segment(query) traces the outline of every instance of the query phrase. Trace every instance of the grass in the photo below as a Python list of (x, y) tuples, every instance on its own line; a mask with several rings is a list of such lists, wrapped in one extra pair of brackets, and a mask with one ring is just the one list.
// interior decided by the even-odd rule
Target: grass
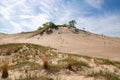
[[(48, 51), (49, 49), (49, 47), (45, 47), (38, 45), (27, 43), (10, 43), (12, 44), (8, 44), (0, 45), (1, 53), (5, 53), (7, 53), (3, 55), (11, 55), (11, 53), (15, 53), (19, 51), (19, 50), (23, 48), (23, 46), (25, 46), (29, 48), (29, 49), (33, 49), (37, 51), (38, 50), (42, 53), (44, 53)], [(52, 49), (52, 48), (51, 47), (51, 49)], [(1, 55), (2, 55), (3, 54), (1, 54)]]
[(80, 55), (77, 53), (72, 54), (74, 53), (69, 53), (57, 52), (60, 54), (71, 56), (80, 57), (78, 58), (82, 57), (88, 60), (92, 59), (92, 57), (83, 55)]
[(79, 68), (85, 67), (89, 68), (90, 67), (89, 64), (83, 61), (79, 61), (72, 59), (71, 59), (67, 58), (69, 59), (65, 59), (62, 61), (67, 62), (67, 66), (65, 66), (69, 69), (73, 68), (71, 67), (73, 66)]
[(118, 67), (120, 70), (120, 62), (116, 61), (112, 61), (108, 59), (96, 58), (95, 59), (95, 63), (98, 64), (104, 65), (102, 64), (107, 65), (112, 65)]
[(0, 50), (1, 48), (2, 52), (6, 53), (6, 55), (11, 55), (11, 53), (13, 53), (20, 49), (21, 48), (21, 44), (3, 44), (5, 45), (0, 45)]
[[(17, 62), (16, 64), (9, 66), (10, 71), (11, 70), (18, 69), (22, 68), (27, 65), (30, 68), (27, 68), (25, 67), (26, 73), (28, 70), (28, 74), (30, 71), (39, 70), (45, 69), (45, 71), (53, 74), (59, 73), (60, 71), (64, 71), (64, 70), (68, 71), (66, 68), (70, 70), (75, 69), (74, 71), (82, 70), (84, 71), (87, 67), (87, 69), (89, 68), (90, 70), (90, 66), (89, 63), (82, 61), (80, 61), (80, 58), (83, 58), (87, 60), (87, 61), (91, 61), (91, 59), (94, 59), (95, 63), (95, 64), (106, 65), (112, 65), (118, 68), (115, 69), (119, 70), (120, 68), (120, 62), (115, 61), (111, 61), (107, 59), (95, 58), (74, 54), (67, 53), (57, 52), (54, 51), (53, 48), (41, 46), (33, 44), (25, 43), (18, 43), (16, 44), (10, 44), (0, 45), (1, 56), (3, 52), (4, 53), (7, 55), (11, 55), (11, 53), (17, 53), (19, 54), (15, 54), (14, 57), (15, 58), (13, 63)], [(97, 78), (95, 76), (99, 77), (98, 78), (102, 76), (103, 77), (108, 80), (119, 80), (119, 75), (117, 75), (114, 73), (107, 71), (104, 71), (100, 72), (96, 72), (98, 73), (93, 72), (90, 74), (87, 75), (95, 77), (96, 80)], [(35, 76), (26, 75), (26, 78), (18, 79), (21, 80), (40, 80), (38, 79), (45, 80), (43, 79), (48, 80), (51, 78), (45, 78), (45, 76)], [(8, 70), (8, 65), (4, 65), (1, 69), (3, 73), (3, 74), (7, 74)], [(54, 58), (59, 58), (58, 60), (58, 64), (52, 64), (52, 58), (54, 61)], [(42, 59), (43, 63), (43, 65), (39, 64), (33, 61)], [(28, 50), (25, 50), (21, 52), (18, 52), (22, 50), (20, 49), (24, 49), (24, 46), (28, 48)], [(60, 53), (60, 57), (59, 55)], [(32, 61), (30, 61), (31, 59)], [(66, 62), (66, 66), (65, 64)]]
[(26, 65), (29, 65), (31, 69), (39, 69), (41, 66), (37, 63), (32, 62), (28, 61), (23, 61), (25, 62), (20, 62), (14, 65), (12, 65), (10, 66), (10, 70), (17, 69), (15, 68), (20, 68)]
[(103, 78), (107, 80), (120, 80), (120, 75), (118, 75), (112, 72), (108, 71), (101, 71), (101, 70), (98, 72), (94, 72), (94, 71), (91, 73), (86, 75), (88, 76), (98, 78), (98, 79)]
[(36, 76), (38, 75), (34, 72), (34, 73), (31, 74), (31, 73), (26, 74), (23, 78), (23, 76), (18, 77), (20, 78), (15, 80), (52, 80), (54, 79), (47, 77), (49, 76), (43, 75)]
[(44, 27), (39, 27), (39, 29), (34, 32), (37, 32), (33, 35), (31, 36), (35, 36), (39, 34), (42, 35), (45, 33), (43, 32), (47, 32), (50, 27), (46, 27), (48, 26)]
[(59, 71), (64, 69), (64, 65), (58, 65), (60, 64), (56, 65), (50, 64), (50, 71), (51, 73), (55, 73), (59, 72)]
[(81, 61), (74, 61), (74, 65), (79, 68), (85, 67), (89, 68), (90, 67), (88, 63)]
[(73, 63), (72, 60), (68, 60), (67, 63), (66, 68), (70, 70), (73, 70), (72, 65), (73, 67)]

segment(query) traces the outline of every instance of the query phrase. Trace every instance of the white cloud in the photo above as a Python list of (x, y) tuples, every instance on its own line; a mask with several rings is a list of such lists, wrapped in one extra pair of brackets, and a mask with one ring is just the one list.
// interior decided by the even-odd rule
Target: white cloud
[(4, 18), (8, 20), (9, 18), (10, 20), (10, 15), (6, 8), (1, 6), (0, 7), (0, 14), (3, 15)]
[(67, 20), (71, 20), (72, 16), (72, 14), (73, 14), (71, 10), (68, 9), (68, 10), (63, 11), (63, 13), (59, 18), (59, 23), (63, 23), (69, 21)]
[(41, 13), (39, 14), (34, 16), (26, 15), (21, 15), (20, 17), (24, 19), (29, 19), (29, 21), (23, 21), (25, 20), (21, 21), (20, 22), (20, 23), (22, 26), (23, 27), (29, 28), (31, 30), (35, 30), (44, 23), (48, 21), (49, 21), (49, 19), (48, 15), (46, 15)]
[(7, 20), (10, 20), (11, 18), (12, 13), (14, 12), (14, 8), (15, 8), (19, 5), (23, 4), (24, 2), (24, 0), (17, 1), (15, 0), (10, 1), (12, 0), (2, 0), (0, 1), (2, 5), (1, 7), (0, 5), (0, 14), (4, 16), (3, 17)]
[[(77, 27), (78, 27), (82, 29), (82, 28), (86, 28), (86, 30), (97, 33), (103, 33), (110, 36), (119, 36), (120, 34), (120, 22), (119, 24), (120, 20), (120, 16), (118, 15), (114, 15), (109, 14), (101, 16), (97, 17), (99, 16), (85, 17), (79, 17), (77, 20), (77, 24), (78, 22)], [(119, 34), (116, 34), (116, 32), (119, 32)]]
[[(12, 26), (13, 30), (12, 32), (10, 30), (9, 33), (14, 33), (20, 32), (24, 29), (21, 28), (28, 28), (30, 30), (34, 30), (39, 26), (40, 26), (47, 21), (48, 21), (49, 18), (47, 13), (42, 13), (44, 12), (40, 13), (37, 13), (33, 10), (36, 10), (33, 8), (36, 8), (36, 5), (32, 4), (30, 4), (27, 2), (24, 1), (26, 0), (19, 0), (21, 1), (14, 0), (10, 1), (12, 0), (8, 1), (10, 0), (1, 0), (0, 3), (1, 1), (0, 6), (0, 15), (2, 15), (2, 16), (1, 20), (2, 19), (4, 18), (7, 22), (8, 23)], [(35, 3), (39, 3), (40, 6), (40, 2), (44, 2), (42, 1), (35, 1)], [(46, 9), (46, 7), (44, 6), (41, 8)], [(9, 30), (12, 29), (8, 27)], [(32, 2), (34, 2), (33, 0)]]
[(15, 33), (22, 32), (22, 26), (18, 23), (11, 21), (10, 22), (12, 26), (13, 24), (13, 28), (12, 32)]
[(101, 9), (104, 2), (104, 0), (85, 0), (89, 5), (95, 8), (100, 9)]
[[(0, 14), (1, 14), (3, 18), (7, 20), (7, 24), (8, 22), (12, 27), (13, 25), (14, 30), (11, 32), (9, 33), (16, 33), (17, 31), (20, 32), (26, 28), (30, 30), (34, 30), (36, 29), (44, 23), (48, 21), (54, 20), (56, 22), (61, 23), (65, 22), (71, 18), (71, 16), (73, 13), (72, 9), (66, 6), (62, 6), (64, 5), (60, 4), (64, 2), (60, 0), (59, 1), (57, 0), (40, 0), (42, 1), (36, 0), (27, 0), (29, 1), (23, 0), (18, 1), (16, 0), (0, 0)], [(14, 29), (17, 28), (19, 29)]]
[[(67, 23), (69, 20), (74, 19), (76, 20), (77, 19), (78, 26), (81, 28), (85, 28), (90, 31), (95, 32), (104, 33), (108, 35), (114, 35), (115, 32), (120, 32), (120, 27), (119, 29), (120, 21), (120, 16), (118, 15), (114, 15), (108, 14), (99, 16), (93, 15), (90, 17), (80, 17), (82, 16), (92, 14), (92, 11), (89, 10), (88, 4), (92, 7), (98, 9), (102, 9), (102, 5), (104, 4), (104, 0), (84, 0), (86, 1), (85, 3), (81, 5), (82, 4), (76, 3), (79, 1), (73, 2), (76, 0), (71, 0), (67, 2), (64, 2), (68, 0), (18, 0), (0, 0), (0, 25), (1, 23), (5, 24), (2, 28), (1, 27), (2, 31), (5, 30), (4, 32), (16, 33), (19, 32), (24, 31), (28, 31), (27, 29), (31, 30), (35, 30), (44, 23), (48, 21), (53, 21), (57, 24), (60, 24)], [(7, 27), (5, 26), (8, 25), (7, 28), (8, 28), (7, 31), (4, 29), (4, 26)], [(10, 32), (11, 30), (11, 28), (9, 26), (10, 25), (14, 31)], [(3, 21), (3, 17), (5, 22), (6, 21), (6, 25), (4, 22)], [(87, 6), (86, 4), (87, 2)]]
[(42, 24), (48, 21), (49, 21), (49, 19), (48, 15), (44, 14), (40, 13), (42, 14), (39, 14), (35, 16), (31, 19), (32, 21), (36, 26), (37, 27)]
[(31, 15), (20, 15), (19, 18), (24, 19), (29, 19), (35, 17)]

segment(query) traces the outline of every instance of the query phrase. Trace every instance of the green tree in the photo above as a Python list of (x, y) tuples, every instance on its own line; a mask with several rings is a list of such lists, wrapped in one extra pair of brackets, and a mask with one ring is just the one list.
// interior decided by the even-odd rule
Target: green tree
[(52, 22), (45, 22), (47, 23), (43, 24), (43, 28), (44, 27), (54, 28), (56, 25)]
[(63, 24), (64, 27), (67, 27), (67, 24)]
[(55, 28), (56, 30), (57, 26), (52, 22), (47, 22), (43, 24), (42, 23), (42, 28), (41, 26), (36, 30), (47, 30), (49, 28)]
[(69, 20), (69, 26), (71, 27), (75, 27), (76, 21), (75, 20), (71, 20), (70, 22)]

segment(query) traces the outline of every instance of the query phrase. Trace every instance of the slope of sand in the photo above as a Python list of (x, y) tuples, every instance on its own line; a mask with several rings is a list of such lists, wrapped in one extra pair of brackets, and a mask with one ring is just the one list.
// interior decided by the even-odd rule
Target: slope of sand
[(80, 30), (79, 34), (73, 33), (73, 29), (69, 29), (66, 27), (62, 27), (57, 30), (53, 30), (53, 33), (49, 34), (43, 33), (45, 34), (41, 35), (39, 34), (32, 37), (28, 37), (33, 33), (14, 34), (8, 35), (0, 35), (0, 44), (15, 43), (31, 43), (47, 46), (52, 47), (58, 49), (58, 51), (63, 52), (67, 52), (77, 54), (90, 56), (94, 57), (105, 58), (113, 60), (120, 61), (120, 38), (116, 38), (103, 36), (102, 35), (94, 34), (89, 32), (85, 32), (81, 30)]

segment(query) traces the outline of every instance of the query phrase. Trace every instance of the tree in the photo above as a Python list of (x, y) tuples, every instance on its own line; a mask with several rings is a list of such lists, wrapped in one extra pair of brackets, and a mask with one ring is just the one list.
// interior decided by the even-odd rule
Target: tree
[(46, 27), (53, 28), (57, 26), (52, 22), (45, 22), (47, 23), (43, 24), (43, 27)]
[(67, 27), (67, 24), (63, 24), (64, 27)]
[(71, 27), (75, 27), (76, 21), (75, 20), (71, 20), (70, 22), (69, 20), (69, 26)]
[(42, 23), (42, 27), (40, 26), (37, 30), (45, 29), (52, 28), (56, 28), (56, 25), (52, 22), (47, 22), (43, 24)]

